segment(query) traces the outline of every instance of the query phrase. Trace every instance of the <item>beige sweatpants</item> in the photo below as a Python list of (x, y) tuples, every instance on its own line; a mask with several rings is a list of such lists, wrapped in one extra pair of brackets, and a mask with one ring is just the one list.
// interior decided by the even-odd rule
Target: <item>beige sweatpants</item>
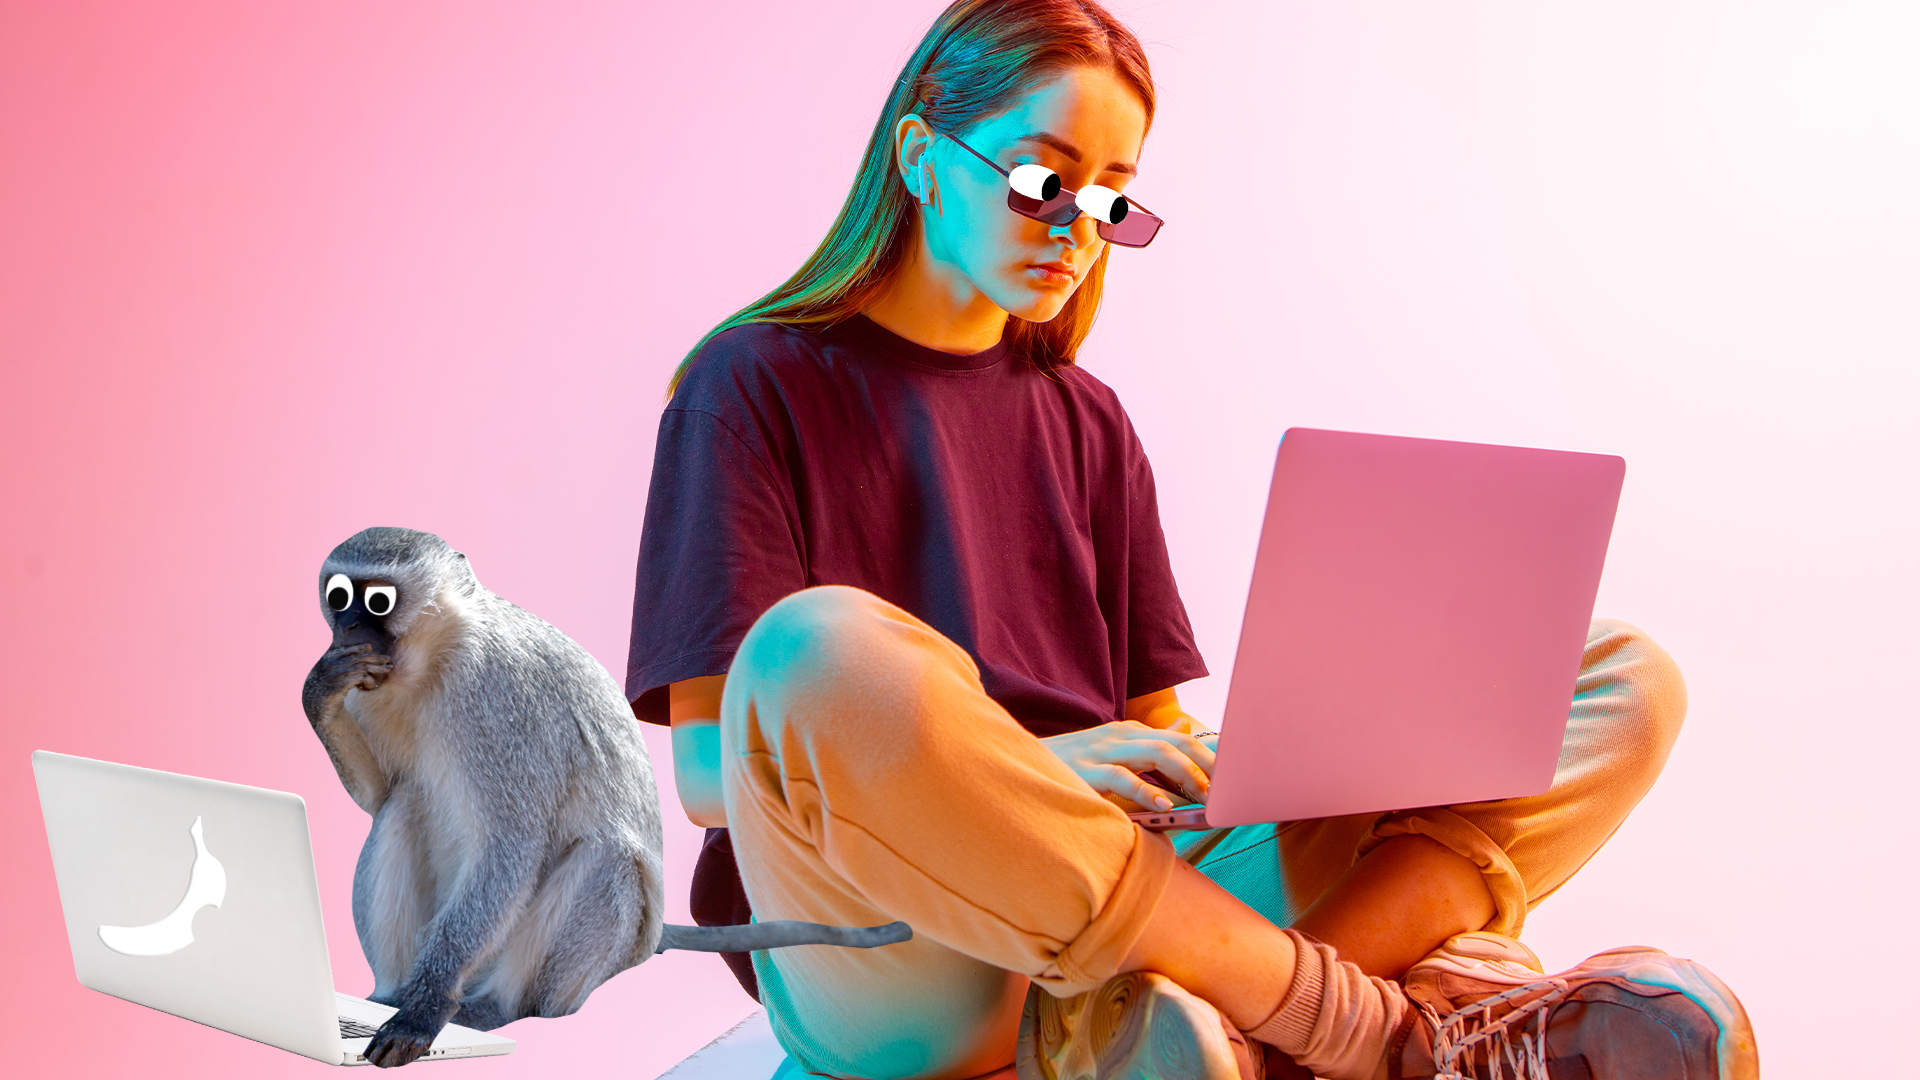
[[(762, 997), (781, 1045), (809, 1072), (870, 1079), (977, 1076), (1010, 1063), (1019, 1013), (1029, 979), (1062, 996), (1097, 987), (1114, 974), (1158, 902), (1178, 854), (1167, 838), (1141, 832), (985, 694), (969, 655), (913, 616), (857, 588), (823, 587), (796, 593), (772, 607), (749, 632), (733, 661), (721, 709), (723, 797), (742, 878), (757, 920), (792, 919), (858, 927), (905, 919), (916, 935), (907, 943), (867, 950), (812, 946), (754, 953)], [(1359, 815), (1183, 836), (1185, 856), (1251, 906), (1285, 926), (1367, 849), (1389, 835), (1422, 832), (1482, 866), (1499, 912), (1488, 928), (1515, 935), (1530, 907), (1564, 883), (1617, 828), (1659, 774), (1685, 711), (1679, 672), (1659, 647), (1624, 623), (1596, 622), (1589, 638), (1554, 786), (1543, 796), (1382, 815)]]

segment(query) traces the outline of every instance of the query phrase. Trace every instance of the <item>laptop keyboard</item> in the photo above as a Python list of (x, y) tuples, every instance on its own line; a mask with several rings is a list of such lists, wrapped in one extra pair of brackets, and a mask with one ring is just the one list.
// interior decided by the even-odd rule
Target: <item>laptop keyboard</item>
[(344, 1016), (338, 1016), (341, 1038), (369, 1038), (376, 1034), (378, 1027)]

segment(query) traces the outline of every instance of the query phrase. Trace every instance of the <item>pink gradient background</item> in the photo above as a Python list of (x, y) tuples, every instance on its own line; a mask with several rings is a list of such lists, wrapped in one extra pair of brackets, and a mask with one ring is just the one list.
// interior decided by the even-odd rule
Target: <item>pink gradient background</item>
[[(31, 1076), (314, 1076), (322, 1066), (80, 989), (72, 977), (27, 758), (37, 746), (294, 791), (308, 798), (339, 984), (370, 986), (348, 916), (349, 871), (366, 828), (305, 725), (296, 690), (326, 640), (311, 585), (326, 550), (360, 526), (397, 523), (439, 532), (469, 553), (482, 581), (559, 625), (620, 671), (656, 413), (670, 368), (699, 332), (794, 269), (835, 212), (888, 81), (940, 5), (922, 0), (750, 5), (571, 3), (74, 3), (0, 5), (0, 586), (0, 788), (5, 800), (8, 1071)], [(1082, 359), (1126, 400), (1156, 465), (1175, 567), (1212, 668), (1229, 672), (1275, 438), (1293, 424), (1620, 453), (1630, 466), (1599, 609), (1651, 630), (1688, 672), (1693, 712), (1663, 781), (1602, 854), (1531, 919), (1527, 938), (1555, 966), (1618, 943), (1645, 942), (1708, 961), (1751, 1008), (1770, 1075), (1861, 1075), (1900, 1055), (1911, 995), (1893, 988), (1915, 962), (1913, 846), (1900, 823), (1914, 785), (1915, 425), (1920, 320), (1920, 12), (1847, 2), (1369, 5), (1168, 2), (1118, 7), (1148, 42), (1164, 96), (1136, 190), (1172, 223), (1150, 252), (1116, 252), (1105, 314)], [(656, 1076), (751, 1008), (717, 960), (673, 953), (616, 978), (572, 1020), (521, 1022), (512, 1058), (427, 1068), (469, 1074)], [(683, 921), (696, 829), (670, 827), (671, 918)], [(1226, 688), (1219, 676), (1184, 691), (1197, 714), (1216, 717)]]

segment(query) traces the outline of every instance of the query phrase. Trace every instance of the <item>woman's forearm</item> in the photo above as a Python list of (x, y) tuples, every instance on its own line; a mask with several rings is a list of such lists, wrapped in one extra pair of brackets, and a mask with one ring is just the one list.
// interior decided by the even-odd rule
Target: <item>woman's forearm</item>
[(720, 734), (718, 721), (683, 721), (674, 723), (672, 730), (674, 782), (682, 806), (690, 821), (704, 827), (727, 827), (720, 778)]
[(726, 676), (710, 676), (674, 683), (669, 687), (674, 782), (681, 804), (690, 821), (699, 826), (723, 828), (727, 825), (721, 787), (719, 705)]

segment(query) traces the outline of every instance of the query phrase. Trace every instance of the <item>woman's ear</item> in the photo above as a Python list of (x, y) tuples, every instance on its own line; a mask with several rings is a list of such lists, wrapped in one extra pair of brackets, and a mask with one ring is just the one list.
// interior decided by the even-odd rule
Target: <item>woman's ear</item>
[(930, 206), (939, 214), (938, 190), (934, 177), (932, 157), (934, 132), (918, 114), (908, 114), (896, 126), (895, 138), (899, 177), (909, 193), (923, 206)]

